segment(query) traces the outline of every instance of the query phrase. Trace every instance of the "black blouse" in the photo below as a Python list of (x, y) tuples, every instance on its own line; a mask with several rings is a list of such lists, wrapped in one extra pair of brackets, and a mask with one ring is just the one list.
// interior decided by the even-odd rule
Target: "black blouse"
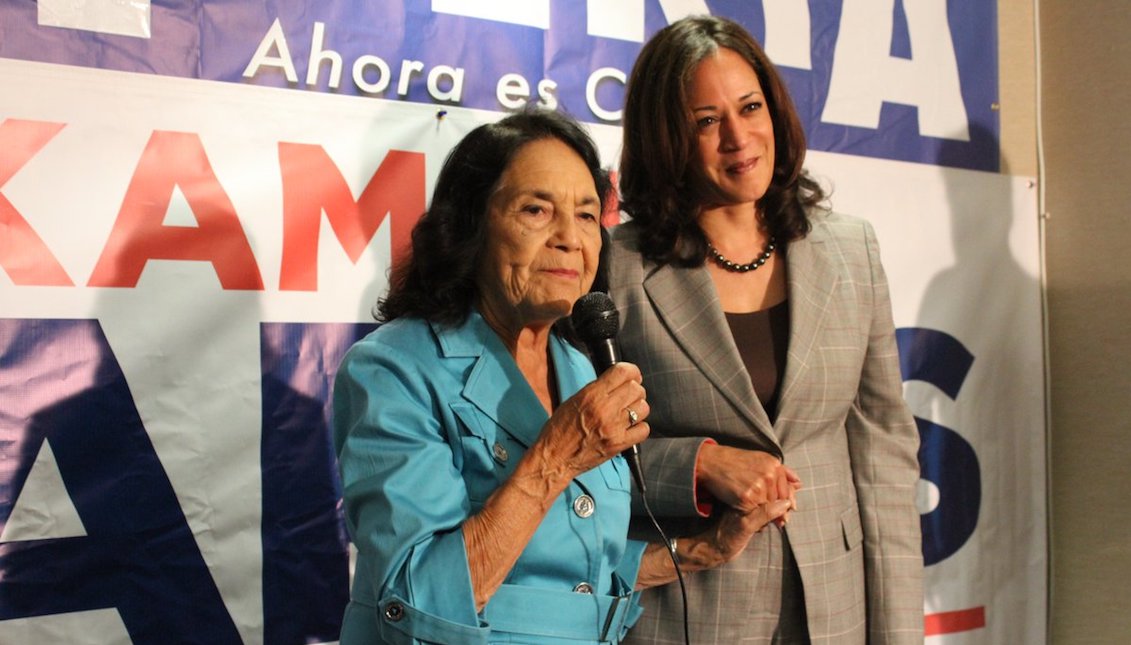
[(789, 314), (788, 299), (767, 309), (746, 313), (724, 313), (740, 355), (750, 377), (755, 392), (771, 420), (776, 418), (778, 397), (787, 357), (789, 330)]

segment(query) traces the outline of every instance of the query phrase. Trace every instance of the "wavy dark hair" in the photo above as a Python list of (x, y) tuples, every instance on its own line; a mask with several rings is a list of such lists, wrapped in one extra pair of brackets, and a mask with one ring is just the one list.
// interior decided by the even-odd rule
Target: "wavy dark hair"
[(410, 252), (391, 270), (389, 292), (375, 307), (375, 318), (380, 322), (387, 322), (403, 316), (411, 316), (451, 325), (463, 323), (479, 296), (476, 280), (477, 271), (486, 246), (486, 219), (488, 201), (503, 173), (519, 149), (532, 142), (551, 138), (561, 140), (580, 156), (592, 176), (603, 210), (611, 189), (608, 174), (602, 168), (597, 150), (590, 137), (575, 120), (561, 113), (546, 110), (530, 109), (509, 116), (497, 122), (477, 127), (462, 139), (447, 155), (439, 174), (429, 207), (412, 229)]
[(710, 16), (695, 16), (679, 20), (655, 34), (638, 56), (628, 82), (623, 120), (623, 145), (620, 166), (621, 207), (638, 226), (641, 252), (649, 260), (685, 266), (700, 266), (707, 256), (707, 239), (697, 221), (698, 210), (712, 188), (696, 159), (696, 128), (687, 90), (700, 61), (724, 48), (734, 51), (751, 65), (762, 87), (772, 119), (775, 139), (775, 162), (771, 184), (758, 204), (764, 226), (782, 243), (804, 237), (812, 228), (806, 211), (823, 203), (825, 192), (803, 169), (806, 146), (805, 134), (785, 84), (762, 48), (742, 26), (732, 20)]

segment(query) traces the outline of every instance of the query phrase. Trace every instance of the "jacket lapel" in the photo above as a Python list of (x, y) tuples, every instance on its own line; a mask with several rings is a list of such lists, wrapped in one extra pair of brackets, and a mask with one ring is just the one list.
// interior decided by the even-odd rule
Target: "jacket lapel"
[[(528, 448), (536, 441), (549, 417), (502, 342), (477, 312), (473, 311), (464, 325), (453, 329), (432, 324), (445, 358), (475, 358), (461, 396), (524, 446)], [(565, 340), (553, 333), (549, 342), (557, 384), (559, 401), (564, 401), (593, 379), (592, 368), (585, 364), (580, 353), (571, 353)], [(576, 480), (586, 486), (587, 490), (599, 490), (603, 485), (598, 467), (577, 476)]]
[(438, 337), (443, 355), (447, 358), (477, 358), (469, 373), (461, 396), (526, 447), (533, 444), (549, 417), (500, 339), (477, 312), (473, 311), (461, 327), (447, 328), (434, 324), (433, 328)]
[(694, 364), (724, 397), (737, 408), (744, 418), (776, 446), (777, 440), (767, 414), (758, 400), (735, 344), (707, 269), (703, 267), (688, 269), (663, 265), (645, 277), (644, 289), (675, 341), (689, 356)]
[(789, 243), (786, 254), (788, 291), (790, 303), (790, 336), (787, 362), (778, 407), (778, 417), (795, 418), (801, 414), (791, 408), (798, 399), (798, 384), (802, 382), (811, 364), (813, 350), (817, 342), (821, 328), (828, 314), (832, 296), (839, 280), (839, 274), (834, 264), (828, 259), (827, 230), (818, 222), (806, 238)]

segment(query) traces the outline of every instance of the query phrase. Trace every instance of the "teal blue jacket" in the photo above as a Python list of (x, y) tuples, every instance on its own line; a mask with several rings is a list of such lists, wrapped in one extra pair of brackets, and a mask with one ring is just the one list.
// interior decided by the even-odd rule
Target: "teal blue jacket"
[[(577, 477), (557, 499), (503, 584), (481, 613), (476, 611), (461, 526), (508, 477), (549, 418), (503, 343), (475, 311), (462, 326), (446, 327), (414, 319), (399, 319), (382, 326), (351, 348), (338, 370), (333, 396), (334, 434), (343, 486), (347, 526), (358, 553), (350, 601), (344, 619), (340, 643), (617, 643), (641, 612), (633, 590), (644, 544), (626, 540), (630, 508), (630, 479), (625, 462), (619, 456)], [(592, 366), (581, 353), (553, 333), (549, 347), (561, 402), (595, 378)]]

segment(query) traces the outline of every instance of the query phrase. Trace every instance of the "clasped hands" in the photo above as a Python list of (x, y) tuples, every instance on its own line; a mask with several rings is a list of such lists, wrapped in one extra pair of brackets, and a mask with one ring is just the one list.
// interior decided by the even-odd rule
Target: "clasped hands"
[[(766, 504), (780, 500), (789, 500), (789, 511), (796, 509), (796, 493), (801, 487), (800, 477), (770, 453), (708, 443), (701, 447), (696, 465), (698, 482), (716, 499), (739, 513), (748, 514)], [(788, 511), (779, 518), (779, 525), (784, 525), (788, 518)]]
[[(687, 571), (713, 567), (733, 559), (744, 549), (752, 536), (772, 521), (780, 527), (785, 525), (791, 511), (796, 509), (796, 493), (801, 487), (799, 475), (768, 452), (730, 447), (707, 442), (700, 449), (696, 464), (697, 482), (719, 502), (727, 506), (716, 523), (704, 533), (680, 541), (679, 555)], [(620, 451), (645, 439), (650, 432), (645, 420), (650, 412), (639, 370), (633, 365), (620, 362), (555, 410), (540, 439), (539, 447), (556, 456), (549, 460), (565, 467), (568, 477), (598, 465)], [(638, 586), (644, 587), (665, 582), (671, 577), (661, 566), (638, 581)]]
[(791, 511), (796, 509), (796, 493), (801, 487), (801, 481), (796, 473), (768, 452), (730, 447), (708, 442), (701, 447), (696, 465), (698, 483), (718, 501), (727, 507), (704, 541), (697, 542), (699, 559), (706, 566), (714, 566), (732, 559), (745, 548), (752, 536), (772, 521), (780, 527), (785, 525)]
[[(783, 527), (790, 511), (796, 508), (795, 495), (802, 485), (797, 474), (769, 453), (722, 446), (709, 441), (700, 448), (696, 466), (699, 483), (721, 503), (727, 506), (713, 524), (702, 533), (678, 538), (677, 556), (683, 573), (716, 567), (732, 560), (744, 550), (753, 536), (772, 521)], [(636, 587), (640, 589), (667, 583), (677, 577), (663, 545), (651, 544), (646, 549)]]

